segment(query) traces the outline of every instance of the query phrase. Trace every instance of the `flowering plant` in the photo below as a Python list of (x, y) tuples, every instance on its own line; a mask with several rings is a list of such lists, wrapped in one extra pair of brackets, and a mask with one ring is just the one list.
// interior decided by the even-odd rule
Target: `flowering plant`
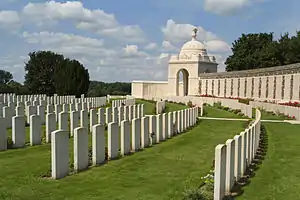
[(210, 170), (210, 171), (206, 176), (202, 177), (201, 176), (201, 181), (202, 179), (205, 184), (211, 183), (214, 183), (214, 170)]

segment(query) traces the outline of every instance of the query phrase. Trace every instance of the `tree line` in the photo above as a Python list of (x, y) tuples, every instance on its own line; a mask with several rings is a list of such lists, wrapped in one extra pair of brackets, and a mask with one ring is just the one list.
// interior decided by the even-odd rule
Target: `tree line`
[(279, 39), (275, 40), (273, 33), (257, 33), (243, 34), (236, 40), (232, 44), (232, 54), (227, 58), (225, 63), (226, 67), (226, 71), (237, 71), (242, 70), (264, 68), (284, 65), (296, 63), (300, 63), (300, 31), (297, 31), (294, 36), (290, 36), (290, 34), (286, 33), (280, 36)]

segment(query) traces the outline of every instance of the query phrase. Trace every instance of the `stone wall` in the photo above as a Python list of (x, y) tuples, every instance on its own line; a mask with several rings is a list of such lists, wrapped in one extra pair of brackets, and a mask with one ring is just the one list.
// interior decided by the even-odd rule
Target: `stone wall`
[(300, 63), (290, 65), (275, 67), (260, 69), (239, 71), (237, 72), (228, 72), (214, 73), (200, 74), (199, 81), (199, 93), (202, 95), (208, 95), (220, 97), (231, 97), (248, 98), (264, 100), (286, 101), (293, 100), (300, 101)]
[(149, 95), (160, 96), (167, 96), (169, 92), (168, 86), (168, 82), (164, 81), (133, 81), (132, 84), (132, 96), (134, 96), (136, 98), (144, 98), (144, 97)]

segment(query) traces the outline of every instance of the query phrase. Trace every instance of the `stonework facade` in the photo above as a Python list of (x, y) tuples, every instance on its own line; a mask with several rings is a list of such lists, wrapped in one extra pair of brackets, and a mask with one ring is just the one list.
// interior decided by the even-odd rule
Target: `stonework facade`
[[(259, 69), (230, 72), (217, 72), (217, 65), (215, 57), (207, 55), (206, 49), (202, 43), (196, 40), (197, 29), (193, 29), (192, 40), (185, 43), (181, 49), (180, 53), (171, 57), (169, 61), (168, 72), (168, 81), (132, 81), (132, 97), (141, 98), (175, 96), (193, 96), (198, 95), (222, 97), (230, 97), (249, 98), (263, 100), (295, 100), (300, 101), (300, 63), (283, 66)], [(179, 81), (179, 74), (182, 73), (182, 81)]]

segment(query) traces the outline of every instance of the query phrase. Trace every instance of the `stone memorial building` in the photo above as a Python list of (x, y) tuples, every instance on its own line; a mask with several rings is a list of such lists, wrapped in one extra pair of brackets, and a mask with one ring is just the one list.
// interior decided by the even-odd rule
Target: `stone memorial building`
[[(285, 100), (300, 100), (300, 63), (282, 66), (268, 68), (230, 72), (217, 72), (217, 63), (215, 57), (208, 55), (204, 45), (196, 39), (198, 29), (194, 28), (192, 35), (192, 39), (184, 44), (181, 49), (179, 55), (172, 55), (169, 61), (167, 81), (132, 81), (132, 96), (139, 98), (145, 98), (175, 96), (192, 96), (199, 95), (208, 96), (250, 98), (260, 100), (274, 100), (278, 101)], [(179, 73), (182, 73), (182, 80), (180, 80)]]

